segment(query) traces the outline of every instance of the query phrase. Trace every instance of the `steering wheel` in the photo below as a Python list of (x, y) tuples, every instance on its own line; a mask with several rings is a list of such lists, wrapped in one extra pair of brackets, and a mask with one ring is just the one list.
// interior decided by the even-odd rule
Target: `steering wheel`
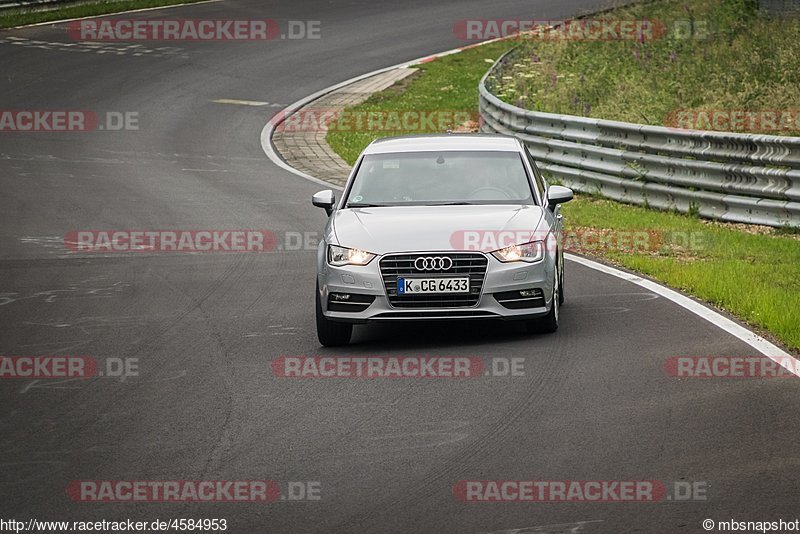
[(498, 193), (502, 195), (501, 199), (510, 199), (511, 197), (507, 192), (502, 189), (496, 187), (488, 186), (484, 186), (474, 190), (470, 195), (470, 199), (481, 200), (498, 200), (495, 198), (479, 198), (483, 192), (487, 192)]

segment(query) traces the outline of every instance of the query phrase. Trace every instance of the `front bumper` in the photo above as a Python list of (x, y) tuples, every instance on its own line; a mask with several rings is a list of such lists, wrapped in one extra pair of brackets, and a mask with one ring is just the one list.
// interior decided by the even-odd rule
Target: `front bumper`
[[(552, 306), (553, 286), (555, 274), (555, 256), (547, 255), (542, 261), (532, 264), (523, 262), (503, 263), (489, 254), (482, 254), (487, 260), (485, 272), (476, 304), (467, 306), (457, 305), (422, 307), (408, 307), (397, 305), (397, 298), (391, 299), (387, 293), (385, 273), (381, 273), (381, 260), (397, 255), (388, 254), (377, 258), (365, 266), (353, 266), (335, 267), (328, 265), (323, 256), (320, 257), (318, 285), (324, 315), (331, 320), (354, 323), (362, 323), (384, 321), (493, 319), (516, 320), (533, 318), (547, 314)], [(417, 254), (434, 255), (458, 255), (454, 252), (426, 252)], [(533, 297), (524, 297), (516, 292), (538, 290)], [(337, 295), (351, 295), (349, 304), (338, 299)], [(425, 272), (414, 276), (427, 276)], [(418, 253), (402, 253), (409, 256)]]

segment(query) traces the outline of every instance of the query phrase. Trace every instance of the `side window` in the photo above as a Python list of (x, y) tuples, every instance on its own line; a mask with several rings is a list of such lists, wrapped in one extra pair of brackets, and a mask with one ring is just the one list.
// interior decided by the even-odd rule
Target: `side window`
[(535, 185), (543, 202), (545, 202), (546, 196), (546, 185), (544, 180), (533, 158), (529, 152), (527, 147), (525, 147), (525, 153), (531, 167), (533, 171)]

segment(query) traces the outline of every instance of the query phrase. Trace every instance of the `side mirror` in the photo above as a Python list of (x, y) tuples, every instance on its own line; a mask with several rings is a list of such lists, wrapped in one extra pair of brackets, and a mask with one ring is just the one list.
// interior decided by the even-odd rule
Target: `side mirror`
[(557, 185), (553, 185), (549, 187), (547, 195), (548, 199), (548, 204), (551, 209), (555, 207), (556, 205), (567, 202), (573, 199), (573, 191), (569, 188)]
[(324, 190), (319, 192), (318, 192), (312, 196), (312, 204), (317, 207), (325, 209), (326, 213), (330, 216), (333, 210), (333, 206), (335, 202), (335, 196), (332, 190)]

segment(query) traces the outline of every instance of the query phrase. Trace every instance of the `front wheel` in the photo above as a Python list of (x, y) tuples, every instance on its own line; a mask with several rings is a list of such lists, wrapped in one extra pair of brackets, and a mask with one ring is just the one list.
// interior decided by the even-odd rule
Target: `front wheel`
[(335, 322), (330, 320), (325, 317), (322, 311), (319, 289), (317, 287), (316, 296), (316, 327), (318, 339), (321, 344), (328, 347), (333, 346), (347, 345), (350, 341), (352, 333), (352, 324)]

